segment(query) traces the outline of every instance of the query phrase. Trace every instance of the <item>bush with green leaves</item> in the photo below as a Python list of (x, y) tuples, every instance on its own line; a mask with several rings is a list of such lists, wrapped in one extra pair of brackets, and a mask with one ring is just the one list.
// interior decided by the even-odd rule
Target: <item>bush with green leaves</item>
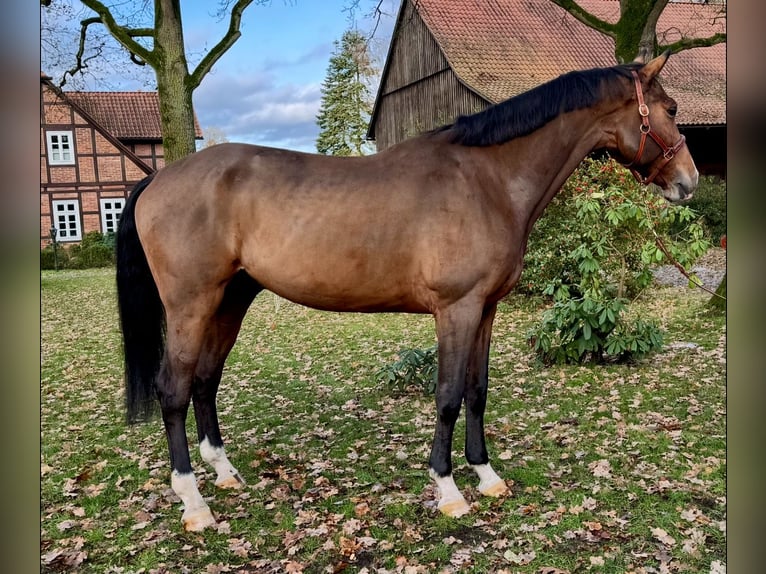
[[(115, 233), (109, 233), (105, 235), (98, 231), (94, 231), (85, 234), (79, 244), (69, 245), (58, 243), (55, 254), (58, 260), (58, 268), (63, 269), (81, 269), (114, 266), (115, 260)], [(48, 245), (41, 250), (41, 269), (54, 269), (56, 262), (52, 245)]]
[(629, 359), (660, 349), (662, 344), (662, 332), (655, 321), (630, 316), (628, 302), (652, 282), (652, 266), (668, 262), (668, 255), (687, 269), (709, 246), (697, 214), (687, 206), (669, 203), (656, 193), (638, 184), (626, 170), (610, 159), (587, 159), (567, 181), (531, 234), (520, 291), (542, 292), (553, 299), (553, 307), (545, 312), (541, 321), (528, 332), (529, 340), (539, 359), (546, 363), (579, 363)]
[(419, 388), (426, 394), (433, 394), (437, 386), (438, 376), (437, 345), (424, 349), (404, 349), (399, 352), (397, 360), (393, 363), (382, 367), (376, 374), (378, 381), (387, 384), (400, 392), (404, 391), (407, 387), (412, 386)]
[[(713, 244), (719, 244), (721, 237), (727, 234), (727, 204), (726, 181), (714, 176), (700, 176), (699, 184), (692, 198), (688, 201), (687, 205), (699, 214), (707, 236)], [(675, 233), (683, 231), (683, 226), (677, 224), (672, 227), (671, 232)]]

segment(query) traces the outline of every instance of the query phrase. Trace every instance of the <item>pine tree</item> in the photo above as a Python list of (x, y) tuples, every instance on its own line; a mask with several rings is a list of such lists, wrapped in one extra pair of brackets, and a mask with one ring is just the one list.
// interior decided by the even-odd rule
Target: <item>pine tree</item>
[(350, 30), (344, 33), (340, 42), (336, 41), (335, 46), (321, 90), (322, 96), (320, 110), (316, 120), (321, 130), (316, 145), (318, 153), (341, 156), (363, 155), (365, 151), (366, 133), (372, 109), (371, 93), (367, 82), (375, 73), (369, 57), (365, 38), (359, 32)]

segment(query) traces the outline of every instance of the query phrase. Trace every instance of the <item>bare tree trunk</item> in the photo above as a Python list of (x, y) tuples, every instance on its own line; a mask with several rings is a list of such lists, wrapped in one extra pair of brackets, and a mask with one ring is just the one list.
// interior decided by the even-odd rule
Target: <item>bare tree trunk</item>
[[(75, 67), (66, 73), (71, 75), (83, 69), (85, 61), (83, 55), (89, 26), (102, 25), (130, 55), (130, 60), (137, 64), (151, 66), (156, 75), (160, 108), (160, 117), (166, 164), (195, 152), (196, 148), (192, 94), (214, 65), (241, 36), (240, 28), (243, 11), (255, 0), (227, 0), (221, 3), (221, 12), (229, 11), (229, 28), (221, 39), (207, 53), (191, 73), (188, 68), (183, 33), (180, 0), (154, 0), (154, 28), (135, 28), (119, 24), (110, 8), (100, 0), (80, 0), (97, 15), (82, 20), (79, 49)], [(137, 38), (144, 38), (151, 46), (138, 42)], [(267, 0), (257, 0), (261, 4)]]
[(194, 152), (196, 148), (192, 99), (192, 92), (188, 85), (188, 67), (185, 53), (179, 0), (159, 0), (156, 5), (155, 19), (156, 39), (155, 47), (162, 65), (155, 68), (157, 78), (161, 120), (163, 128), (163, 146), (165, 150), (165, 162), (169, 163)]
[(647, 62), (654, 57), (657, 43), (656, 34), (656, 26), (660, 15), (668, 3), (668, 0), (620, 0), (620, 19), (616, 26), (618, 31), (615, 37), (615, 55), (618, 63), (627, 63), (638, 57), (642, 61)]
[(725, 273), (719, 285), (714, 294), (707, 303), (707, 307), (714, 311), (725, 312), (726, 308), (727, 282), (727, 276)]
[[(615, 24), (598, 18), (584, 9), (574, 0), (549, 0), (566, 10), (575, 18), (586, 25), (613, 39), (615, 43), (615, 58), (618, 63), (626, 63), (638, 58), (648, 62), (658, 52), (667, 48), (675, 52), (695, 47), (714, 45), (726, 41), (726, 33), (716, 33), (707, 38), (684, 38), (668, 44), (659, 45), (656, 34), (657, 21), (670, 0), (620, 0), (620, 18)], [(721, 12), (721, 17), (725, 17), (725, 3)]]

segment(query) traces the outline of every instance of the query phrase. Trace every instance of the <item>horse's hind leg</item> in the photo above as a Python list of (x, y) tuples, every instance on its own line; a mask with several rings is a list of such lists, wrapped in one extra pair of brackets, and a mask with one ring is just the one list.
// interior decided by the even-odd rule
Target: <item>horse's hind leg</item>
[(169, 446), (171, 465), (171, 486), (184, 505), (182, 521), (186, 530), (198, 531), (215, 524), (215, 520), (208, 506), (199, 492), (191, 464), (185, 424), (192, 393), (193, 381), (208, 324), (219, 303), (223, 289), (199, 290), (196, 298), (179, 304), (166, 304), (167, 334), (166, 348), (157, 381), (157, 390)]
[(240, 270), (226, 287), (223, 298), (219, 307), (210, 323), (197, 367), (192, 389), (194, 410), (201, 458), (215, 469), (217, 476), (215, 483), (219, 488), (237, 488), (243, 485), (244, 481), (237, 470), (231, 463), (225, 453), (216, 408), (216, 397), (226, 359), (238, 335), (242, 321), (253, 299), (262, 288), (259, 284), (244, 272)]

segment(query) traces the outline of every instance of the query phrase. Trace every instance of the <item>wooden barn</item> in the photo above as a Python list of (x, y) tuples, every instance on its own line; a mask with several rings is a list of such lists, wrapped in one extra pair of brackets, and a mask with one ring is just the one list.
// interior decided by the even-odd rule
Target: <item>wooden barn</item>
[[(368, 134), (380, 151), (408, 137), (453, 121), (459, 115), (473, 113), (523, 92), (572, 70), (615, 65), (613, 40), (586, 26), (549, 0), (403, 0), (396, 22), (373, 111)], [(679, 102), (678, 123), (701, 173), (726, 176), (726, 44), (684, 50), (672, 56), (662, 73), (662, 80), (667, 92)], [(706, 37), (725, 30), (725, 19), (720, 17), (721, 7), (690, 2), (670, 2), (662, 13), (656, 30), (663, 42), (675, 41), (682, 37)], [(606, 21), (618, 21), (619, 0), (578, 0), (579, 5)]]
[[(157, 92), (65, 92), (57, 88), (48, 77), (41, 73), (41, 115), (40, 119), (41, 173), (40, 241), (42, 247), (51, 243), (51, 229), (56, 228), (57, 242), (79, 242), (88, 231), (114, 232), (129, 191), (137, 182), (164, 165), (164, 157)], [(196, 137), (201, 140), (202, 133), (195, 119)]]

